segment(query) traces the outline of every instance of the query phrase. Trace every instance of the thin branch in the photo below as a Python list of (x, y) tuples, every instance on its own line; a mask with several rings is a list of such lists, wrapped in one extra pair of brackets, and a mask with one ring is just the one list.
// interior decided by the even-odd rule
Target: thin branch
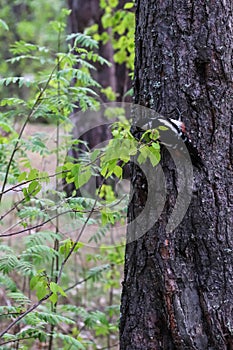
[[(65, 174), (71, 172), (71, 170), (67, 169), (68, 170), (63, 170), (59, 172), (49, 175), (40, 177), (36, 177), (30, 180), (26, 180), (20, 183), (8, 188), (1, 191), (0, 194), (0, 199), (3, 195), (3, 194), (7, 193), (11, 191), (13, 191), (18, 187), (24, 186), (25, 185), (33, 181), (44, 180), (54, 177), (58, 175)], [(102, 159), (103, 155), (104, 154), (100, 155), (93, 161), (91, 161), (88, 163), (83, 165), (84, 169), (89, 166), (93, 164), (95, 164), (96, 160)]]
[[(87, 281), (92, 278), (94, 277), (90, 275), (88, 276), (82, 280), (77, 282), (73, 285), (65, 289), (64, 292), (67, 292), (71, 290), (81, 284)], [(108, 268), (105, 268), (107, 267), (103, 268), (103, 270), (101, 270), (101, 272), (105, 270)], [(111, 266), (115, 266), (115, 264), (111, 264)]]
[(64, 292), (67, 292), (73, 289), (79, 285), (87, 281), (93, 277), (91, 276), (89, 276), (87, 277), (82, 280), (77, 282), (71, 286), (65, 289)]
[(104, 177), (98, 190), (98, 192), (96, 198), (91, 210), (88, 215), (73, 245), (65, 259), (63, 261), (61, 265), (57, 280), (58, 285), (59, 284), (64, 267), (70, 257), (74, 251), (85, 229), (91, 216), (95, 210), (95, 206), (97, 202), (99, 193), (100, 193), (102, 186), (105, 180), (105, 178)]
[(52, 217), (41, 223), (31, 227), (26, 228), (16, 232), (8, 233), (4, 233), (8, 231), (8, 229), (1, 234), (0, 233), (0, 237), (8, 237), (16, 235), (35, 229), (39, 228), (43, 226), (47, 223), (51, 221), (52, 220), (56, 219), (57, 217), (68, 213), (73, 212), (73, 210), (67, 210), (67, 211), (60, 213)]
[(9, 214), (15, 209), (17, 209), (18, 205), (23, 202), (25, 198), (24, 198), (20, 200), (15, 203), (14, 204), (11, 208), (0, 217), (0, 221), (1, 221)]
[(71, 171), (69, 170), (62, 170), (62, 171), (55, 173), (54, 174), (41, 177), (37, 177), (30, 180), (26, 180), (5, 190), (1, 192), (0, 191), (0, 195), (2, 195), (8, 192), (13, 191), (18, 187), (22, 186), (29, 183), (33, 181), (44, 180), (48, 178), (51, 178), (61, 174), (64, 174)]
[(29, 337), (26, 337), (18, 339), (14, 339), (4, 342), (0, 344), (1, 346), (12, 343), (24, 340), (32, 339), (35, 337), (31, 336), (27, 336)]
[(52, 71), (44, 87), (39, 94), (30, 112), (26, 118), (21, 129), (19, 133), (19, 135), (12, 152), (8, 163), (7, 165), (6, 172), (1, 191), (0, 196), (0, 203), (1, 203), (2, 198), (5, 187), (6, 186), (10, 170), (10, 168), (16, 152), (17, 152), (19, 144), (20, 139), (21, 139), (26, 126), (28, 122), (34, 114), (38, 106), (40, 105), (42, 97), (48, 86), (52, 78), (54, 73), (57, 68), (57, 64)]
[(43, 302), (47, 300), (53, 293), (51, 292), (48, 294), (36, 303), (31, 306), (28, 310), (23, 313), (7, 326), (0, 334), (0, 338), (5, 334), (17, 323), (28, 314), (38, 307)]
[(58, 276), (57, 283), (59, 284), (63, 270), (64, 267), (70, 257), (75, 249), (86, 227), (91, 216), (94, 211), (96, 202), (97, 202), (97, 197), (93, 205), (92, 209), (89, 213), (83, 225), (81, 230), (76, 239), (73, 245), (65, 259), (63, 261), (61, 265), (60, 270)]
[[(60, 141), (59, 134), (60, 126), (60, 122), (59, 117), (57, 121), (56, 140), (56, 165), (58, 168), (59, 164), (59, 145)], [(52, 262), (51, 276), (51, 280), (53, 280), (54, 278), (54, 272), (57, 273), (59, 269), (59, 255), (56, 255), (55, 259), (54, 256)], [(50, 334), (49, 339), (48, 350), (52, 350), (53, 346), (54, 336), (55, 325), (51, 323), (50, 328)], [(55, 238), (54, 243), (54, 250), (58, 252), (59, 252), (59, 242), (58, 238)], [(56, 304), (51, 303), (51, 310), (55, 313), (57, 312), (57, 308), (58, 302), (54, 303)], [(60, 84), (60, 78), (58, 78), (57, 87), (58, 95), (60, 101), (60, 91), (61, 93)], [(59, 216), (57, 215), (56, 219), (56, 234), (58, 234), (59, 230)], [(60, 52), (60, 38), (61, 32), (59, 29), (58, 38), (58, 50), (56, 51)], [(57, 74), (59, 74), (60, 68), (60, 62), (58, 58), (57, 69)], [(55, 180), (56, 182), (56, 191), (58, 191), (58, 180), (57, 176)], [(61, 114), (61, 108), (59, 104), (58, 110)], [(56, 208), (56, 215), (57, 213), (58, 215), (58, 208)], [(57, 281), (57, 277), (55, 277), (55, 281), (56, 283)]]

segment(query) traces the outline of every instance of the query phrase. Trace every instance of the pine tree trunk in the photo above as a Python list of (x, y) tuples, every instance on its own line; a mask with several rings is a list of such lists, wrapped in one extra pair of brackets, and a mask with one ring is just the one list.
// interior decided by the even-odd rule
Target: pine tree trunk
[[(232, 66), (233, 4), (231, 0), (214, 0), (210, 1), (192, 0), (181, 0), (172, 2), (168, 0), (138, 0), (136, 6), (136, 54), (134, 87), (135, 91), (135, 103), (151, 108), (165, 115), (175, 109), (183, 112), (183, 120), (206, 165), (206, 171), (194, 169), (194, 184), (191, 203), (183, 220), (174, 230), (167, 232), (166, 224), (175, 204), (177, 195), (177, 174), (174, 170), (174, 164), (168, 159), (163, 159), (163, 169), (167, 184), (167, 195), (162, 215), (148, 232), (126, 246), (125, 273), (123, 285), (120, 328), (120, 350), (190, 349), (201, 350), (233, 350), (233, 224), (232, 147), (233, 91), (232, 87), (233, 75)], [(131, 222), (143, 208), (147, 197), (145, 179), (137, 169), (133, 169), (132, 182), (134, 190), (133, 198), (128, 210), (128, 217)], [(156, 169), (154, 169), (154, 180), (159, 182)], [(128, 229), (128, 237), (135, 233)], [(141, 227), (135, 227), (135, 231), (139, 231)]]

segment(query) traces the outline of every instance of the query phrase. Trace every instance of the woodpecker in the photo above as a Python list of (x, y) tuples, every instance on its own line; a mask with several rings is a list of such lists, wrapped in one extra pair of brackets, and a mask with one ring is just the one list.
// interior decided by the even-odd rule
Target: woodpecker
[[(131, 130), (132, 135), (138, 140), (140, 140), (145, 131), (149, 129), (153, 130), (154, 129), (158, 129), (160, 134), (158, 141), (163, 145), (168, 148), (177, 149), (180, 153), (184, 155), (188, 152), (192, 163), (196, 168), (200, 169), (204, 167), (204, 164), (197, 150), (193, 144), (186, 131), (185, 124), (181, 121), (166, 117), (152, 119), (141, 127), (135, 126), (132, 127)], [(163, 129), (158, 127), (161, 126), (166, 127)]]

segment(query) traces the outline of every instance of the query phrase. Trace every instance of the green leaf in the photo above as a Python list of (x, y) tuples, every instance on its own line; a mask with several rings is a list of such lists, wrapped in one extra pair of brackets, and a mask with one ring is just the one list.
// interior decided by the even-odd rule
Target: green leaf
[(85, 350), (86, 348), (80, 341), (71, 336), (62, 334), (63, 333), (59, 333), (55, 336), (61, 339), (64, 343), (64, 345), (67, 344), (70, 346), (68, 348), (74, 347), (74, 349), (76, 349)]
[(48, 293), (49, 291), (46, 281), (41, 281), (39, 282), (38, 282), (35, 288), (36, 289), (36, 293), (38, 300), (40, 300), (44, 298)]
[(74, 242), (69, 238), (68, 239), (62, 242), (61, 243), (59, 248), (59, 252), (66, 257), (67, 257), (68, 253), (69, 255), (70, 250), (73, 246)]
[(124, 9), (131, 9), (134, 5), (134, 3), (133, 2), (129, 2), (124, 5)]
[(26, 179), (27, 175), (27, 174), (25, 171), (21, 173), (18, 177), (18, 182), (21, 182)]
[(55, 293), (53, 293), (49, 298), (49, 299), (52, 303), (54, 306), (56, 304), (58, 299), (58, 295)]
[(140, 153), (137, 159), (138, 163), (141, 164), (145, 163), (146, 159), (147, 161), (148, 155), (148, 147), (144, 146), (142, 146), (139, 150)]
[(151, 130), (150, 136), (151, 140), (157, 140), (158, 139), (160, 135), (159, 136), (159, 131), (156, 129), (152, 129), (154, 130)]
[(164, 131), (168, 130), (168, 127), (162, 126), (162, 125), (158, 127), (158, 129)]
[(4, 28), (5, 30), (9, 31), (9, 28), (6, 22), (1, 19), (0, 20), (0, 27)]
[(40, 277), (37, 275), (35, 276), (33, 276), (30, 281), (30, 288), (31, 290), (35, 289), (36, 286), (39, 281)]
[(157, 150), (160, 150), (160, 146), (159, 142), (153, 142), (152, 145), (153, 148)]
[(122, 174), (123, 172), (122, 167), (121, 167), (117, 165), (116, 165), (114, 169), (113, 168), (113, 173), (120, 179), (122, 179)]
[(112, 15), (109, 13), (105, 13), (102, 17), (101, 19), (104, 30), (105, 29), (109, 27), (111, 27), (112, 23)]
[(28, 180), (33, 180), (37, 178), (38, 178), (38, 170), (34, 168), (34, 169), (31, 170), (28, 176)]
[(58, 285), (58, 292), (63, 296), (67, 296), (65, 292), (60, 285), (59, 287)]
[(153, 167), (157, 165), (160, 162), (161, 158), (160, 152), (159, 149), (156, 148), (156, 149), (152, 147), (149, 148), (150, 152), (148, 154), (150, 160)]
[(90, 158), (93, 163), (98, 157), (101, 151), (102, 150), (96, 149), (91, 153), (91, 154)]
[(34, 195), (34, 196), (41, 190), (41, 186), (39, 182), (37, 181), (32, 181), (29, 185), (28, 190), (28, 194), (30, 195)]
[(114, 8), (118, 6), (119, 0), (108, 0), (109, 4), (112, 8)]
[(80, 188), (81, 187), (88, 182), (92, 175), (91, 170), (91, 169), (89, 166), (85, 171), (79, 172), (78, 175), (75, 176), (74, 182), (76, 189)]
[(59, 289), (59, 286), (54, 282), (50, 282), (50, 290), (54, 293), (58, 293)]

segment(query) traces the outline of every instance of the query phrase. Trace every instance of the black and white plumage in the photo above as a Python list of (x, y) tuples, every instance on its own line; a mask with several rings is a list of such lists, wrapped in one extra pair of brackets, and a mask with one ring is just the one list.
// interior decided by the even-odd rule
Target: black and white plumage
[(160, 134), (158, 141), (163, 145), (169, 149), (170, 148), (179, 152), (184, 156), (188, 153), (190, 157), (192, 163), (196, 168), (200, 169), (204, 167), (204, 164), (197, 150), (194, 146), (186, 131), (185, 124), (181, 121), (170, 118), (158, 117), (159, 118), (152, 119), (141, 127), (135, 126), (131, 127), (131, 132), (137, 140), (141, 140), (142, 135), (146, 130), (151, 129), (151, 130), (156, 129), (160, 129), (161, 126), (165, 127), (164, 130), (159, 130)]

